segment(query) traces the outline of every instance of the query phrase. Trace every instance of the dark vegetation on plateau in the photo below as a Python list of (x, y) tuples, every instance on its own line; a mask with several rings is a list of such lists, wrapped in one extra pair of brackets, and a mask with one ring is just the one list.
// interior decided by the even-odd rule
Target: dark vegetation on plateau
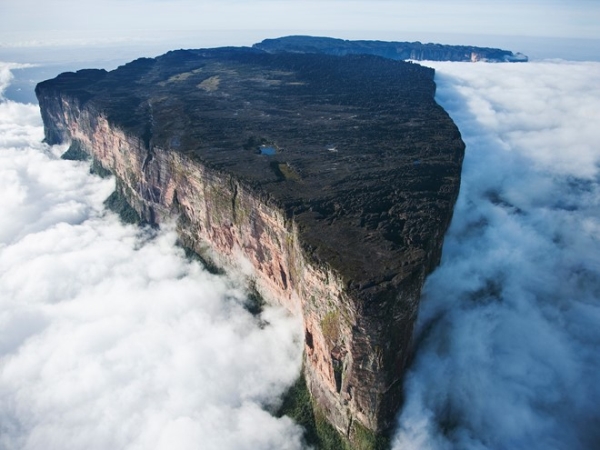
[[(463, 150), (460, 134), (443, 109), (434, 102), (434, 70), (417, 65), (370, 55), (350, 55), (343, 57), (320, 54), (269, 53), (249, 48), (223, 48), (204, 50), (176, 50), (154, 59), (142, 58), (111, 71), (87, 70), (66, 74), (37, 85), (38, 96), (58, 92), (104, 114), (117, 126), (141, 136), (149, 150), (155, 146), (188, 154), (212, 169), (231, 173), (270, 202), (279, 206), (299, 224), (305, 249), (314, 259), (335, 267), (357, 289), (389, 279), (403, 270), (410, 272), (420, 263), (419, 251), (431, 251), (432, 239), (456, 194), (453, 187), (460, 172)], [(261, 154), (259, 147), (267, 143), (278, 150), (272, 155)]]

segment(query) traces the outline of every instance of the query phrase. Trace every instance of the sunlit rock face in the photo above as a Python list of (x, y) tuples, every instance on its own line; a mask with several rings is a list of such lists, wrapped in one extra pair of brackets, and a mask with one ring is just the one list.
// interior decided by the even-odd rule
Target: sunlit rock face
[(174, 51), (154, 59), (140, 59), (112, 71), (89, 70), (62, 75), (38, 85), (37, 90), (48, 143), (75, 142), (117, 178), (117, 187), (145, 221), (158, 224), (175, 217), (182, 243), (216, 264), (243, 273), (265, 298), (303, 317), (305, 328), (305, 376), (317, 409), (349, 440), (363, 428), (378, 433), (387, 430), (401, 402), (401, 381), (411, 349), (411, 336), (423, 280), (439, 261), (443, 237), (458, 193), (464, 145), (452, 120), (434, 101), (433, 71), (417, 65), (364, 55), (336, 56), (305, 54), (270, 54), (254, 49), (225, 49)]

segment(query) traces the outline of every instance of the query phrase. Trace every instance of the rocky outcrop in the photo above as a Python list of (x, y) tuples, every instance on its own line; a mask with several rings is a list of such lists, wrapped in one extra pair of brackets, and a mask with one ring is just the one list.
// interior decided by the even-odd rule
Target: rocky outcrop
[(434, 102), (433, 70), (416, 65), (369, 56), (336, 57), (324, 55), (272, 54), (250, 49), (174, 51), (155, 59), (140, 59), (110, 72), (89, 70), (66, 74), (40, 84), (36, 88), (48, 143), (74, 142), (115, 175), (122, 194), (146, 221), (158, 224), (175, 217), (183, 243), (220, 266), (244, 272), (268, 301), (274, 302), (303, 317), (305, 329), (305, 375), (316, 409), (351, 442), (366, 429), (378, 434), (388, 428), (401, 402), (401, 381), (410, 352), (412, 330), (424, 278), (440, 260), (442, 242), (458, 192), (464, 145), (450, 117)]
[(528, 62), (528, 57), (522, 54), (495, 48), (427, 43), (415, 42), (395, 42), (358, 40), (354, 41), (324, 37), (302, 36), (289, 36), (275, 39), (265, 39), (253, 47), (269, 52), (323, 53), (332, 55), (371, 54), (395, 60), (434, 61), (448, 61), (471, 62), (483, 61), (490, 62)]

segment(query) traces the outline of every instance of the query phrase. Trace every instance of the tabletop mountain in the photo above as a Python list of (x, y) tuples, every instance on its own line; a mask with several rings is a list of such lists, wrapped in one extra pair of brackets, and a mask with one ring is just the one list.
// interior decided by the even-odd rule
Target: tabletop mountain
[(440, 261), (442, 243), (458, 193), (464, 146), (457, 128), (444, 110), (434, 100), (434, 70), (417, 65), (369, 55), (333, 55), (277, 52), (271, 53), (246, 47), (173, 51), (153, 59), (142, 58), (111, 71), (83, 70), (40, 83), (36, 90), (45, 127), (46, 141), (51, 144), (71, 142), (71, 151), (88, 153), (97, 165), (115, 174), (119, 193), (143, 220), (156, 225), (175, 218), (182, 243), (214, 264), (244, 272), (266, 300), (280, 304), (303, 318), (305, 330), (304, 372), (316, 416), (323, 417), (356, 448), (389, 429), (402, 398), (402, 379), (410, 353), (412, 332), (424, 278)]

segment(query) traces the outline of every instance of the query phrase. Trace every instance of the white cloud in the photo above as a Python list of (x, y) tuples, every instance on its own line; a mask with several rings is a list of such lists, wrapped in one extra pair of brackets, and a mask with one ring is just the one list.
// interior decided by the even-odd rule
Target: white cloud
[(167, 229), (158, 232), (121, 225), (115, 216), (104, 211), (101, 203), (113, 188), (113, 182), (90, 176), (82, 163), (57, 160), (56, 150), (40, 143), (43, 136), (37, 106), (0, 102), (0, 260), (0, 447), (4, 449), (195, 449), (300, 449), (302, 430), (288, 418), (276, 419), (265, 410), (277, 404), (281, 394), (299, 374), (302, 349), (301, 325), (278, 308), (267, 308), (261, 318), (269, 323), (261, 328), (259, 321), (244, 309), (245, 294), (232, 280), (207, 273), (198, 264), (187, 261), (176, 247), (174, 231)]
[[(157, 234), (121, 226), (113, 216), (102, 211), (101, 202), (112, 189), (112, 182), (88, 176), (82, 164), (57, 160), (54, 149), (38, 144), (42, 137), (37, 107), (8, 102), (0, 103), (0, 319), (0, 448), (206, 448), (211, 449), (300, 448), (300, 429), (288, 420), (275, 419), (265, 411), (299, 372), (301, 349), (300, 325), (274, 308), (264, 313), (270, 324), (263, 330), (241, 306), (244, 294), (226, 279), (212, 276), (184, 260), (174, 246), (174, 234), (168, 230)], [(600, 370), (600, 245), (599, 128), (594, 125), (600, 103), (600, 64), (545, 63), (506, 65), (437, 63), (438, 98), (457, 123), (468, 146), (461, 191), (440, 268), (428, 279), (417, 331), (418, 353), (405, 385), (406, 401), (394, 446), (402, 449), (593, 448), (599, 446), (600, 389), (595, 381)]]
[(600, 446), (600, 388), (597, 382), (600, 360), (597, 350), (600, 343), (600, 148), (600, 130), (593, 119), (600, 116), (600, 64), (535, 63), (512, 65), (433, 63), (437, 70), (438, 98), (459, 126), (467, 146), (461, 190), (452, 225), (445, 242), (443, 263), (427, 282), (416, 336), (419, 346), (416, 359), (406, 383), (407, 402), (400, 416), (395, 448), (443, 449), (554, 448), (587, 449)]
[(23, 68), (34, 67), (30, 64), (6, 63), (0, 62), (0, 101), (4, 100), (4, 93), (13, 78), (12, 70)]

